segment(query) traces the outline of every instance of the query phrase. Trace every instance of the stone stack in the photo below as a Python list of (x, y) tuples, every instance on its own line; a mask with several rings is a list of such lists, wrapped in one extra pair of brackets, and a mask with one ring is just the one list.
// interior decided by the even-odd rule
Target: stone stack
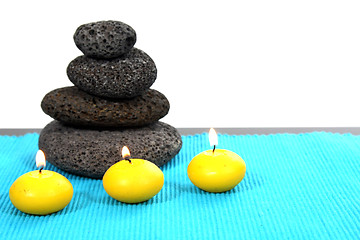
[(121, 150), (123, 146), (128, 146), (131, 152), (131, 157), (146, 159), (154, 163), (160, 167), (173, 158), (180, 150), (182, 145), (181, 136), (174, 127), (159, 121), (163, 117), (168, 113), (170, 106), (166, 97), (160, 92), (150, 88), (156, 79), (157, 71), (154, 61), (145, 52), (133, 47), (136, 41), (136, 33), (131, 27), (124, 23), (117, 21), (102, 21), (82, 25), (75, 31), (74, 38), (76, 46), (85, 54), (76, 58), (68, 64), (67, 73), (68, 77), (75, 86), (61, 88), (49, 92), (43, 99), (41, 105), (44, 112), (55, 119), (44, 128), (40, 135), (39, 146), (45, 153), (49, 162), (61, 169), (77, 175), (95, 178), (101, 178), (107, 169), (121, 159)]

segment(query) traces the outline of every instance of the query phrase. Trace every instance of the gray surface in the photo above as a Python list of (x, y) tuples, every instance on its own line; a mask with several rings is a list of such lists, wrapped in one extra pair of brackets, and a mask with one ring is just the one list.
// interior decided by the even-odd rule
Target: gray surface
[[(286, 133), (301, 133), (318, 131), (322, 131), (338, 133), (351, 133), (355, 135), (360, 135), (360, 127), (313, 127), (311, 128), (215, 128), (217, 133), (234, 135), (255, 134), (263, 134)], [(40, 133), (42, 129), (0, 129), (0, 135), (14, 135), (18, 136), (23, 134), (37, 132), (35, 133)], [(181, 135), (192, 135), (210, 131), (209, 128), (177, 128)]]

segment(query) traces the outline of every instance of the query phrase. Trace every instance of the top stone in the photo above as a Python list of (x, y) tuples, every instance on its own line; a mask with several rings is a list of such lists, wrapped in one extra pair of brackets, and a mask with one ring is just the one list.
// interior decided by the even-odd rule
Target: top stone
[(73, 37), (76, 45), (84, 54), (84, 55), (88, 57), (106, 59), (115, 58), (120, 56), (130, 51), (134, 45), (136, 41), (136, 34), (135, 30), (128, 25), (119, 21), (100, 21), (86, 24), (84, 24), (78, 27)]

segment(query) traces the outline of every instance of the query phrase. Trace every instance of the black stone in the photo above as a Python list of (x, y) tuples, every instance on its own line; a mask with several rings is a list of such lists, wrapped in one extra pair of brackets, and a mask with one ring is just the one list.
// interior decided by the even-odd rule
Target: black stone
[(138, 128), (129, 128), (114, 130), (98, 130), (82, 129), (66, 126), (58, 121), (52, 121), (42, 130), (39, 140), (39, 149), (43, 150), (47, 158), (50, 163), (65, 171), (78, 175), (93, 178), (101, 178), (108, 168), (120, 160), (122, 160), (121, 155), (121, 150), (123, 146), (128, 146), (131, 153), (131, 158), (139, 158), (148, 160), (154, 163), (160, 167), (169, 161), (180, 151), (182, 144), (181, 136), (174, 127), (161, 122), (157, 122), (149, 126)]
[(43, 98), (41, 105), (44, 112), (55, 119), (70, 125), (79, 126), (104, 127), (123, 127), (144, 126), (156, 122), (168, 113), (170, 105), (166, 97), (161, 93), (155, 90), (149, 89), (142, 95), (129, 99), (114, 100), (112, 99), (105, 99), (90, 95), (74, 86), (57, 89), (50, 92)]
[(144, 52), (138, 49), (134, 48), (127, 54), (122, 56), (122, 57), (109, 60), (98, 60), (86, 57), (87, 56), (80, 56), (71, 61), (67, 69), (67, 74), (71, 82), (80, 89), (90, 94), (102, 97), (115, 98), (129, 98), (140, 95), (154, 83), (157, 75), (157, 70), (154, 61)]
[(86, 56), (96, 58), (102, 58), (106, 59), (118, 57), (130, 51), (130, 50), (134, 45), (136, 41), (136, 33), (133, 28), (126, 24), (122, 22), (118, 21), (100, 21), (82, 25), (78, 27), (73, 37), (76, 45)]

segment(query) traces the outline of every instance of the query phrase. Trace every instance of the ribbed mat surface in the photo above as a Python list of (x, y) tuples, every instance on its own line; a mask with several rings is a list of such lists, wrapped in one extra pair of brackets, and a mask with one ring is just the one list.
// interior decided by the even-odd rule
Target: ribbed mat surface
[(209, 149), (208, 134), (189, 136), (183, 136), (183, 147), (179, 154), (168, 164), (162, 168), (165, 176), (165, 183), (161, 192), (152, 199), (144, 203), (132, 205), (117, 202), (107, 195), (102, 186), (101, 180), (94, 180), (75, 176), (64, 172), (49, 164), (45, 168), (61, 173), (70, 180), (74, 188), (74, 195), (72, 201), (63, 211), (47, 216), (33, 216), (22, 213), (13, 207), (8, 196), (9, 187), (20, 175), (35, 169), (34, 157), (37, 151), (38, 134), (29, 134), (18, 137), (0, 136), (0, 239), (184, 239), (360, 239), (360, 136), (319, 132), (303, 134), (251, 135), (237, 136), (219, 135), (219, 148), (231, 150), (239, 154), (246, 161), (247, 169), (245, 178), (234, 190), (220, 194), (208, 193), (195, 188), (187, 177), (186, 168), (192, 157), (204, 150)]

